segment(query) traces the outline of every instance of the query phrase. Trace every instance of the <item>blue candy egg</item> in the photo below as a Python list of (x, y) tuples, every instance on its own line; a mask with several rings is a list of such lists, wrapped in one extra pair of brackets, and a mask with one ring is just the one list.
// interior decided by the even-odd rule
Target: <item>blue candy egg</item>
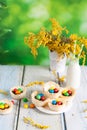
[(50, 93), (54, 93), (54, 90), (53, 89), (49, 89), (49, 91)]
[(54, 105), (58, 104), (57, 103), (56, 100), (53, 100), (52, 103)]
[(39, 94), (41, 97), (45, 95), (43, 93), (39, 93)]

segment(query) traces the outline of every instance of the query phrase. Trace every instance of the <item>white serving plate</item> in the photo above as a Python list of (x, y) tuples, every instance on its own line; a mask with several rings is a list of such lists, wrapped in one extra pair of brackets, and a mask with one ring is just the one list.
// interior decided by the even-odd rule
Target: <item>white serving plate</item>
[(55, 111), (50, 110), (48, 106), (44, 107), (37, 107), (36, 105), (36, 108), (40, 111), (44, 113), (51, 114), (59, 114), (63, 113), (67, 111), (71, 108), (72, 104), (71, 102), (65, 109), (57, 112)]

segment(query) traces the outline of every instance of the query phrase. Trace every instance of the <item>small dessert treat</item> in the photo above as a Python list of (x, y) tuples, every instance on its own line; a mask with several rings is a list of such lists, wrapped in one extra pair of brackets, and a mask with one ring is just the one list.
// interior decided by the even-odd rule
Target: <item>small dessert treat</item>
[(4, 100), (0, 100), (0, 114), (7, 114), (11, 112), (13, 107), (13, 103), (10, 101), (6, 99), (2, 99)]
[(62, 98), (59, 98), (55, 99), (51, 99), (49, 103), (48, 104), (48, 105), (50, 109), (50, 110), (55, 111), (63, 111), (65, 108), (67, 104), (66, 101), (65, 102)]
[(75, 89), (70, 87), (65, 87), (67, 88), (63, 88), (61, 94), (61, 96), (59, 96), (65, 100), (70, 101), (72, 101), (75, 96)]
[(28, 99), (27, 98), (23, 98), (23, 102), (28, 102)]
[(24, 104), (23, 107), (27, 109), (28, 108), (28, 104)]
[(35, 106), (32, 102), (29, 106), (29, 108), (35, 108)]
[(13, 104), (14, 105), (15, 104), (14, 100), (11, 100), (11, 101)]
[(36, 91), (34, 91), (31, 96), (32, 100), (32, 103), (34, 103), (34, 105), (40, 107), (45, 106), (48, 102), (49, 98), (48, 100), (43, 93), (40, 93)]
[(20, 86), (16, 86), (18, 87), (11, 88), (10, 93), (12, 97), (12, 98), (17, 99), (21, 99), (25, 97), (26, 95), (26, 87)]
[(54, 82), (50, 81), (46, 83), (43, 85), (43, 91), (44, 93), (47, 97), (52, 99), (53, 98), (58, 98), (59, 97), (61, 93), (61, 89), (59, 85)]

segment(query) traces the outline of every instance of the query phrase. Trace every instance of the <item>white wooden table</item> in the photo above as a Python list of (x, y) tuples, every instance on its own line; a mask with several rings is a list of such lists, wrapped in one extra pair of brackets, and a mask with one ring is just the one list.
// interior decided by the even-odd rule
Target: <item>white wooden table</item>
[[(81, 67), (82, 74), (81, 75), (81, 85), (77, 91), (77, 93), (72, 106), (70, 110), (69, 111), (62, 114), (55, 115), (51, 115), (43, 113), (36, 109), (37, 108), (33, 109), (28, 108), (28, 109), (23, 108), (22, 103), (22, 101), (15, 101), (15, 104), (13, 110), (10, 114), (6, 115), (0, 115), (0, 130), (36, 130), (38, 129), (34, 127), (29, 124), (25, 124), (23, 121), (23, 116), (28, 117), (28, 116), (34, 119), (35, 121), (44, 125), (48, 125), (51, 127), (46, 130), (87, 130), (87, 118), (84, 117), (87, 116), (87, 113), (83, 113), (84, 109), (87, 109), (87, 104), (82, 103), (80, 102), (86, 99), (87, 99), (87, 67)], [(51, 80), (55, 81), (55, 79), (50, 72), (48, 67), (38, 66), (25, 66), (27, 67), (21, 66), (0, 66), (0, 89), (2, 89), (9, 92), (10, 88), (17, 85), (25, 85), (30, 82), (38, 80), (39, 81), (47, 81)], [(1, 99), (5, 98), (12, 99), (10, 95), (6, 96), (2, 94), (0, 94), (0, 99)], [(30, 93), (34, 90), (35, 90), (37, 86), (35, 87), (30, 87), (28, 90), (29, 94), (27, 95), (30, 96)]]

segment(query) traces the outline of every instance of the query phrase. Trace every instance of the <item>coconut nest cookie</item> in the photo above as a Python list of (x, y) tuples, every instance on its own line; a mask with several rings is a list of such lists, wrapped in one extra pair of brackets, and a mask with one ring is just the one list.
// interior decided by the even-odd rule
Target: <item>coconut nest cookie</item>
[(41, 93), (37, 91), (34, 91), (31, 95), (32, 103), (36, 104), (34, 105), (40, 107), (47, 105), (47, 104), (49, 100), (50, 99), (46, 98), (46, 97), (41, 91)]
[(7, 99), (2, 99), (4, 100), (0, 100), (0, 114), (8, 114), (12, 111), (13, 107), (13, 103)]
[(20, 99), (24, 98), (26, 95), (26, 87), (22, 86), (18, 86), (14, 87), (10, 89), (10, 93), (12, 97), (13, 98), (17, 100)]
[(61, 95), (60, 97), (67, 101), (72, 101), (74, 99), (76, 92), (76, 90), (74, 88), (70, 87), (64, 87), (66, 88), (62, 88)]
[(57, 84), (55, 82), (49, 81), (50, 82), (46, 82), (43, 86), (43, 91), (46, 96), (47, 97), (52, 99), (53, 98), (58, 98), (61, 94), (61, 87)]
[(60, 111), (64, 111), (69, 104), (64, 100), (62, 98), (59, 98), (55, 99), (51, 99), (48, 103), (49, 109), (53, 111), (57, 111), (55, 112)]

